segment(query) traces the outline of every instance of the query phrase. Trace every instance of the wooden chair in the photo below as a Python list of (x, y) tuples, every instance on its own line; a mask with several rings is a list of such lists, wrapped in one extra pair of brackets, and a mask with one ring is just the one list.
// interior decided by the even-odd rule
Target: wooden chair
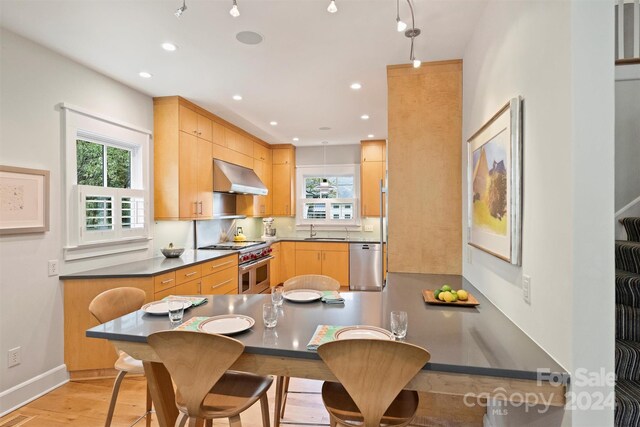
[[(302, 275), (293, 277), (287, 280), (283, 284), (283, 292), (298, 289), (310, 289), (322, 291), (340, 291), (340, 283), (335, 279), (328, 276), (310, 274), (308, 275)], [(278, 377), (276, 389), (276, 405), (281, 402), (279, 413), (276, 410), (276, 418), (275, 424), (277, 427), (284, 416), (287, 398), (289, 391), (289, 377)]]
[(342, 425), (352, 426), (377, 427), (381, 425), (398, 427), (408, 425), (414, 417), (418, 406), (419, 398), (417, 392), (402, 389), (424, 366), (431, 357), (425, 349), (411, 344), (393, 341), (375, 340), (340, 340), (326, 343), (320, 346), (316, 352), (341, 383), (324, 382), (322, 389), (323, 402), (330, 415), (331, 426)]
[[(100, 323), (104, 323), (125, 315), (141, 308), (144, 303), (146, 296), (145, 292), (141, 289), (129, 287), (122, 287), (108, 290), (96, 296), (91, 302), (89, 306), (89, 311)], [(115, 380), (105, 423), (105, 427), (109, 427), (111, 424), (118, 394), (121, 383), (127, 373), (144, 375), (144, 370), (142, 361), (133, 358), (124, 352), (119, 351), (117, 360), (114, 366), (119, 372)], [(151, 418), (146, 416), (151, 412), (152, 403), (150, 393), (147, 386), (146, 411), (142, 417), (147, 417), (147, 425), (150, 425)]]
[(266, 393), (272, 382), (272, 378), (227, 370), (244, 351), (244, 345), (239, 341), (225, 336), (189, 331), (163, 331), (148, 336), (148, 342), (158, 355), (169, 372), (176, 387), (176, 404), (180, 412), (175, 426), (184, 426), (187, 422), (190, 427), (198, 425), (202, 419), (207, 420), (207, 426), (211, 426), (214, 418), (229, 418), (230, 427), (241, 427), (240, 413), (247, 409), (259, 399), (261, 406), (263, 427), (269, 427), (269, 419), (268, 402)]
[(336, 279), (322, 275), (313, 275), (304, 275), (296, 276), (287, 280), (283, 284), (283, 290), (286, 291), (297, 289), (310, 289), (322, 291), (340, 291), (340, 284)]

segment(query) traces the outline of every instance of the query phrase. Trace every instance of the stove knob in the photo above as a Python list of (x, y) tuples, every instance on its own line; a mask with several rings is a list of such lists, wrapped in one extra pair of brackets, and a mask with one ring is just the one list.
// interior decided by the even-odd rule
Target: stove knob
[(272, 248), (268, 248), (267, 251), (267, 253), (272, 253), (273, 249)]

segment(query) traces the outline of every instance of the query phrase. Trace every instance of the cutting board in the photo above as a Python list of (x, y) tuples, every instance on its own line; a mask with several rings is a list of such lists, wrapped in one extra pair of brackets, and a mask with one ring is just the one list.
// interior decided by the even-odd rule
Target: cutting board
[(438, 305), (460, 306), (465, 307), (474, 307), (479, 305), (479, 303), (474, 296), (468, 293), (468, 300), (464, 301), (449, 302), (441, 301), (435, 298), (433, 290), (428, 290), (424, 289), (422, 293), (425, 302), (429, 304)]

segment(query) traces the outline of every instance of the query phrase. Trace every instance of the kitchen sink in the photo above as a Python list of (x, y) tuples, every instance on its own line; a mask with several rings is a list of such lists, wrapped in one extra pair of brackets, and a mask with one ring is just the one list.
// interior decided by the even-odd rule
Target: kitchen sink
[(347, 240), (346, 238), (342, 237), (309, 237), (311, 238), (306, 238), (303, 240), (312, 241), (343, 241)]

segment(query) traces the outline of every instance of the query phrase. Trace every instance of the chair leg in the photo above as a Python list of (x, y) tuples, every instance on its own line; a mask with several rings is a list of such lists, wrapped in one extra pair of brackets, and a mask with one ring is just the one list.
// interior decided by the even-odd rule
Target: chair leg
[(205, 426), (208, 427), (213, 427), (213, 419), (207, 419), (205, 423)]
[(181, 412), (180, 412), (176, 420), (175, 427), (184, 427), (186, 423), (188, 420), (188, 416), (185, 414)]
[(105, 422), (105, 427), (110, 427), (112, 420), (116, 402), (119, 390), (121, 383), (125, 376), (127, 372), (125, 371), (120, 371), (117, 376), (115, 380), (112, 392), (110, 403)]
[(269, 412), (268, 399), (266, 393), (264, 393), (260, 398), (260, 403), (262, 415), (262, 419), (263, 427), (270, 427), (270, 417)]
[(284, 377), (284, 389), (281, 393), (282, 397), (282, 404), (280, 416), (280, 419), (283, 419), (284, 417), (286, 405), (288, 394), (290, 377)]
[(284, 377), (280, 376), (277, 376), (276, 381), (275, 399), (274, 416), (274, 427), (280, 427), (280, 412), (282, 407), (282, 403), (283, 385)]
[(147, 383), (146, 390), (146, 404), (145, 408), (146, 412), (145, 416), (146, 418), (146, 427), (151, 427), (151, 423), (152, 415), (151, 417), (152, 405), (152, 400), (149, 387)]
[(242, 427), (240, 416), (241, 415), (235, 415), (237, 416), (229, 417), (229, 423), (230, 427)]
[(335, 418), (332, 416), (330, 416), (330, 427), (335, 427), (337, 426), (337, 422)]

